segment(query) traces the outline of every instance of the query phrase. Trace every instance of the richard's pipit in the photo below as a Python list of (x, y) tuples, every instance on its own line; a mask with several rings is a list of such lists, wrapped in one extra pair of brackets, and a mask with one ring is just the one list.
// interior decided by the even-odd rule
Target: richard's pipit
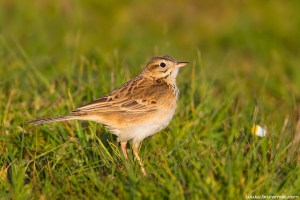
[(140, 75), (132, 79), (120, 87), (109, 94), (71, 112), (71, 114), (50, 118), (46, 118), (28, 122), (34, 124), (41, 124), (55, 121), (78, 120), (90, 120), (105, 125), (111, 133), (117, 135), (125, 158), (127, 161), (126, 142), (132, 139), (133, 143), (132, 148), (134, 154), (140, 165), (144, 176), (146, 173), (142, 161), (138, 154), (138, 148), (142, 140), (149, 136), (153, 135), (167, 126), (173, 117), (177, 103), (179, 91), (176, 85), (176, 77), (180, 68), (188, 64), (188, 62), (179, 62), (169, 56), (158, 56), (151, 59), (147, 64)]

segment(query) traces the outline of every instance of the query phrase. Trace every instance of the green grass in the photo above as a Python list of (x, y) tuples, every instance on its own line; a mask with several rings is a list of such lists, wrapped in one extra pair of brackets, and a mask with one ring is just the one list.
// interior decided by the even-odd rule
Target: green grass
[[(300, 18), (298, 1), (283, 2), (277, 1), (220, 1), (213, 3), (194, 1), (129, 1), (125, 2), (87, 1), (14, 1), (5, 0), (0, 3), (0, 193), (0, 199), (245, 199), (247, 195), (300, 195), (300, 156), (299, 152), (300, 130)], [(143, 141), (139, 152), (149, 176), (144, 178), (128, 144), (130, 162), (126, 165), (115, 137), (99, 124), (75, 121), (34, 126), (28, 125), (27, 121), (39, 118), (66, 114), (72, 110), (108, 93), (139, 73), (151, 56), (169, 54), (181, 61), (189, 61), (190, 65), (180, 70), (177, 81), (181, 92), (176, 113), (170, 124), (166, 129)], [(268, 130), (267, 137), (261, 138), (250, 134), (251, 127), (255, 122)]]

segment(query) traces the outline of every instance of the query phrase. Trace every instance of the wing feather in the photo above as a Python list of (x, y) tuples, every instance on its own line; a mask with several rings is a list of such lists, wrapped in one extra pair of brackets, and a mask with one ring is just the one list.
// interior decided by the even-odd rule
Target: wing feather
[[(150, 90), (148, 85), (150, 80), (146, 81), (143, 79), (138, 77), (126, 83), (116, 90), (106, 96), (99, 98), (84, 106), (78, 108), (72, 111), (73, 113), (80, 112), (94, 112), (98, 113), (121, 112), (134, 112), (136, 113), (153, 111), (157, 109), (155, 106), (158, 95), (161, 95), (160, 90), (154, 90), (156, 89)], [(143, 94), (147, 93), (147, 99)], [(144, 91), (147, 87), (149, 91)], [(155, 88), (158, 89), (160, 88)]]

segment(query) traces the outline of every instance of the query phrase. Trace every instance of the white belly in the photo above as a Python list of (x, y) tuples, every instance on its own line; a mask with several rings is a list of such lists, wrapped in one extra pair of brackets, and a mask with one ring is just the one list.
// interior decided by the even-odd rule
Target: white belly
[(127, 141), (131, 139), (133, 139), (133, 143), (139, 143), (144, 139), (152, 135), (165, 128), (170, 122), (174, 114), (175, 110), (175, 108), (171, 110), (162, 110), (157, 113), (155, 113), (155, 117), (151, 118), (148, 118), (148, 120), (145, 120), (144, 123), (139, 123), (129, 124), (128, 128), (125, 130), (121, 131), (117, 134), (115, 135), (118, 135), (118, 141)]

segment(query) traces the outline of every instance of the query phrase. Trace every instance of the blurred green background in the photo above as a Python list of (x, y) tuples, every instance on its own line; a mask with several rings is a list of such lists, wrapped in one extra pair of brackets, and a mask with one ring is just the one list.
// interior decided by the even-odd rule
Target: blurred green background
[[(155, 1), (39, 0), (1, 0), (0, 5), (0, 108), (1, 154), (0, 187), (5, 198), (27, 198), (32, 188), (36, 189), (34, 198), (44, 198), (90, 198), (99, 191), (105, 198), (142, 198), (144, 194), (150, 199), (159, 197), (168, 198), (197, 198), (231, 199), (240, 194), (242, 199), (251, 194), (283, 194), (292, 195), (300, 190), (299, 173), (299, 156), (298, 151), (300, 136), (300, 1), (224, 1), (171, 0)], [(39, 164), (32, 170), (36, 176), (29, 176), (32, 182), (24, 189), (22, 179), (13, 179), (12, 186), (5, 176), (12, 160), (16, 163), (55, 151), (68, 136), (78, 137), (81, 144), (89, 145), (89, 135), (106, 133), (103, 127), (89, 124), (90, 129), (83, 125), (83, 129), (77, 124), (55, 124), (39, 128), (26, 125), (27, 121), (37, 118), (66, 114), (71, 110), (109, 92), (140, 73), (145, 64), (155, 55), (169, 55), (180, 61), (189, 61), (190, 65), (182, 69), (178, 76), (178, 85), (181, 91), (177, 112), (168, 129), (143, 143), (141, 154), (151, 175), (146, 182), (139, 175), (138, 166), (127, 176), (122, 167), (124, 163), (117, 165), (119, 157), (114, 157), (112, 163), (104, 160), (112, 158), (104, 153), (101, 158), (87, 154), (81, 161), (91, 160), (89, 165), (94, 166), (97, 160), (102, 160), (108, 168), (96, 170), (98, 180), (84, 164), (81, 173), (86, 177), (77, 182), (78, 174), (71, 174), (68, 161), (56, 160), (64, 165), (57, 170), (55, 156), (51, 157), (49, 172)], [(255, 104), (258, 109), (257, 122), (268, 128), (269, 136), (261, 143), (255, 138), (249, 139)], [(22, 176), (28, 169), (23, 166), (16, 166), (16, 177)], [(56, 181), (73, 175), (76, 179), (67, 181), (68, 185), (61, 185)], [(82, 154), (72, 154), (76, 150), (71, 146), (68, 152), (75, 157)], [(54, 190), (53, 187), (62, 189), (68, 192)], [(160, 171), (156, 164), (163, 166)], [(94, 191), (93, 187), (103, 188)], [(115, 140), (106, 136), (111, 142)]]
[[(299, 95), (299, 67), (295, 66), (299, 63), (299, 51), (300, 41), (299, 37), (300, 17), (298, 10), (300, 5), (298, 1), (283, 2), (279, 1), (178, 1), (124, 1), (120, 2), (112, 1), (69, 1), (18, 1), (2, 0), (0, 9), (1, 43), (1, 83), (11, 81), (12, 76), (22, 83), (31, 70), (30, 65), (42, 72), (53, 73), (53, 70), (68, 73), (68, 65), (78, 65), (83, 59), (100, 64), (104, 62), (113, 64), (113, 59), (117, 57), (122, 67), (128, 67), (131, 75), (137, 75), (148, 60), (155, 55), (170, 55), (179, 60), (189, 61), (194, 65), (199, 58), (198, 54), (201, 53), (203, 64), (212, 74), (221, 73), (227, 77), (224, 82), (233, 78), (232, 72), (237, 72), (239, 76), (248, 80), (251, 86), (259, 87), (267, 76), (269, 82), (281, 82), (271, 91), (276, 98), (286, 94), (294, 94), (297, 98)], [(18, 65), (22, 65), (21, 70)]]

